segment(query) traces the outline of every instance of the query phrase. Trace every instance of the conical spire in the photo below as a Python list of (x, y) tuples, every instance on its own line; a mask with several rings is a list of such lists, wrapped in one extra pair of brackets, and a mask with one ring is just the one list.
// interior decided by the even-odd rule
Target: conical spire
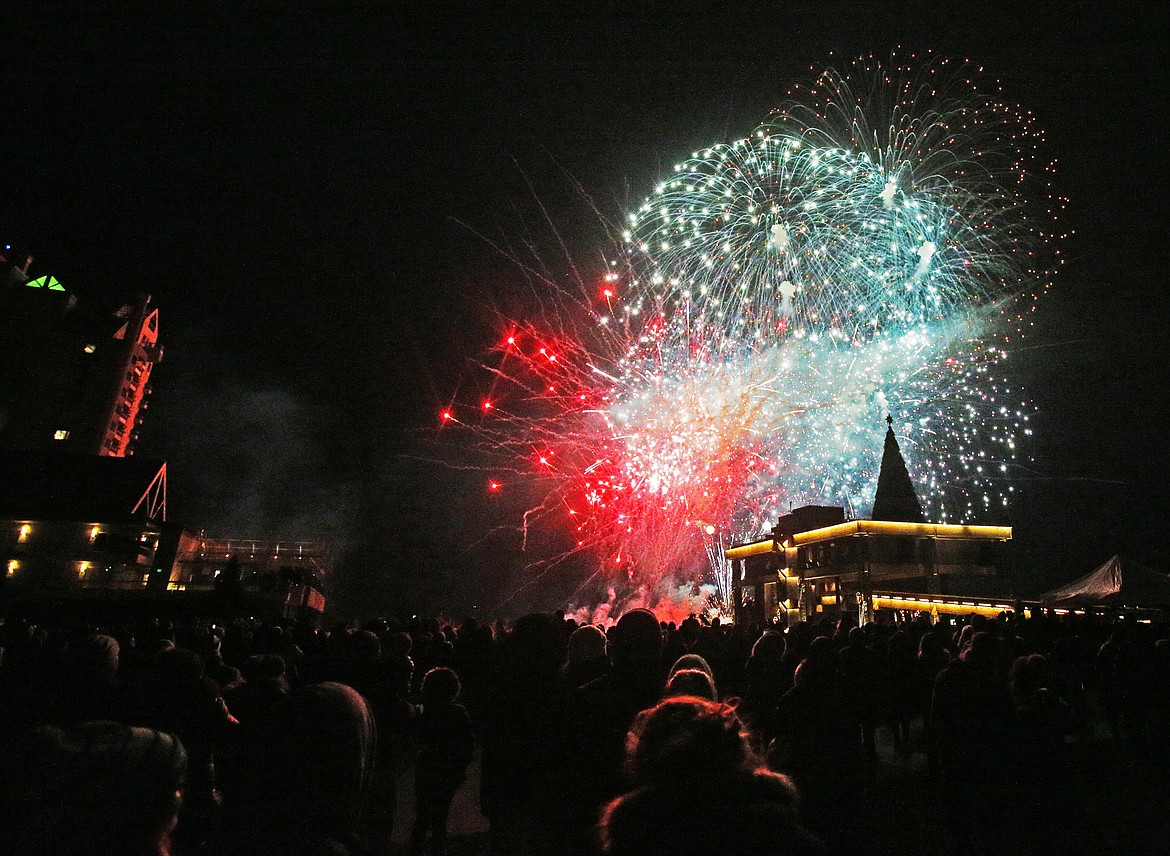
[(872, 516), (873, 520), (909, 522), (925, 522), (921, 506), (915, 492), (903, 457), (892, 429), (893, 417), (888, 415), (886, 419), (888, 425)]

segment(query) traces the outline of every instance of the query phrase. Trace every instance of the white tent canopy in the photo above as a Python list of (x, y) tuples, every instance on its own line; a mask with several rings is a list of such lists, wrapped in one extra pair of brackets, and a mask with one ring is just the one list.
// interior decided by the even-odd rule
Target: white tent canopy
[(1090, 574), (1041, 595), (1038, 600), (1046, 607), (1069, 607), (1104, 606), (1146, 608), (1170, 607), (1170, 578), (1148, 568), (1133, 560), (1115, 555)]

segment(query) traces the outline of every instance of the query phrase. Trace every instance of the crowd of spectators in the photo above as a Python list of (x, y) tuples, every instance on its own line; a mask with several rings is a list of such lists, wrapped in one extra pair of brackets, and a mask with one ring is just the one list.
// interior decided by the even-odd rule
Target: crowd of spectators
[[(395, 828), (410, 830), (405, 847), (413, 854), (446, 852), (448, 813), (477, 756), (480, 803), (492, 856), (542, 854), (867, 853), (878, 732), (886, 730), (897, 753), (925, 752), (925, 770), (947, 815), (946, 839), (923, 852), (1076, 853), (1078, 821), (1076, 745), (1093, 738), (1094, 714), (1100, 710), (1111, 738), (1162, 771), (1170, 760), (1170, 627), (1131, 618), (1039, 615), (933, 621), (926, 617), (857, 626), (846, 617), (781, 627), (734, 625), (692, 617), (675, 626), (633, 609), (608, 628), (580, 625), (560, 613), (532, 613), (510, 623), (377, 620), (325, 630), (297, 621), (142, 621), (49, 625), (9, 619), (0, 629), (0, 850), (13, 856), (42, 853), (201, 856), (394, 853)], [(400, 805), (400, 791), (413, 780), (413, 805)]]

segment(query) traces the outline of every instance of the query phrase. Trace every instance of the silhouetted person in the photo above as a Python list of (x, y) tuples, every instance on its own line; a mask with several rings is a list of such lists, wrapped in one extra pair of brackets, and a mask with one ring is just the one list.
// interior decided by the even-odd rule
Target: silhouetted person
[(708, 661), (701, 655), (694, 653), (686, 653), (679, 657), (670, 664), (668, 675), (676, 671), (683, 669), (698, 669), (705, 672), (714, 679), (714, 671)]
[(395, 821), (397, 816), (399, 784), (412, 760), (417, 713), (417, 709), (411, 700), (414, 664), (410, 656), (412, 641), (410, 635), (404, 632), (390, 632), (387, 627), (381, 638), (381, 658), (377, 665), (371, 667), (369, 679), (359, 689), (370, 706), (378, 726), (378, 751), (366, 821), (371, 844), (376, 847), (388, 847), (393, 839)]
[(784, 664), (786, 645), (784, 636), (777, 631), (769, 630), (761, 634), (754, 644), (745, 666), (745, 686), (741, 703), (737, 709), (738, 714), (750, 727), (759, 728), (763, 717), (770, 716), (780, 699), (791, 686)]
[(850, 703), (860, 723), (865, 753), (870, 760), (876, 759), (876, 726), (886, 709), (885, 686), (882, 671), (882, 665), (876, 652), (868, 646), (864, 629), (852, 626), (846, 633), (846, 643), (838, 653), (839, 673), (844, 686), (850, 697)]
[(152, 657), (141, 675), (128, 715), (130, 723), (174, 734), (181, 740), (187, 755), (187, 784), (175, 839), (181, 850), (190, 851), (203, 845), (215, 832), (220, 817), (220, 798), (216, 778), (216, 754), (228, 744), (239, 724), (230, 714), (218, 685), (204, 674), (204, 662), (196, 652), (170, 645)]
[(90, 720), (114, 720), (122, 715), (118, 676), (120, 657), (120, 645), (113, 637), (101, 634), (85, 634), (69, 641), (62, 655), (60, 680), (55, 701), (55, 724), (68, 725)]
[(852, 703), (852, 697), (839, 676), (833, 642), (825, 637), (818, 637), (809, 646), (808, 655), (797, 668), (794, 685), (781, 699), (765, 732), (765, 737), (772, 737), (769, 753), (770, 766), (791, 776), (802, 796), (805, 820), (811, 830), (824, 839), (831, 849), (856, 847), (856, 834), (863, 819), (860, 815), (862, 755), (859, 720)]
[(961, 846), (978, 846), (978, 838), (997, 833), (993, 820), (1002, 807), (1005, 796), (1005, 776), (1001, 759), (1008, 748), (1014, 712), (1005, 677), (998, 672), (997, 639), (989, 632), (974, 632), (959, 657), (942, 670), (936, 679), (931, 714), (932, 729), (937, 743), (944, 799), (949, 801), (949, 816)]
[(732, 647), (718, 618), (714, 618), (709, 626), (705, 624), (700, 627), (695, 644), (691, 653), (701, 656), (710, 669), (713, 681), (719, 689), (733, 680), (733, 675), (738, 675), (742, 668), (742, 661), (734, 662), (735, 658), (732, 653)]
[(667, 683), (663, 697), (689, 696), (702, 698), (709, 701), (718, 701), (718, 695), (714, 682), (708, 673), (700, 669), (693, 669), (687, 668), (672, 672)]
[(241, 679), (223, 688), (223, 697), (231, 714), (245, 726), (255, 723), (263, 717), (271, 707), (288, 693), (289, 689), (283, 658), (276, 655), (255, 654), (244, 661), (240, 670)]
[(917, 652), (914, 640), (905, 629), (898, 629), (886, 640), (885, 665), (888, 684), (887, 713), (896, 748), (900, 752), (909, 752), (911, 725), (913, 720), (922, 713), (917, 681)]
[[(620, 856), (641, 856), (660, 853), (672, 856), (807, 854), (823, 852), (819, 842), (798, 824), (796, 790), (785, 776), (769, 771), (750, 748), (745, 730), (731, 707), (704, 699), (685, 697), (668, 698), (638, 716), (627, 739), (626, 766), (635, 789), (608, 804), (599, 825), (603, 852)], [(733, 818), (732, 822), (710, 822), (711, 818)], [(703, 817), (693, 816), (699, 806)]]
[(1038, 653), (1015, 659), (1009, 675), (1009, 686), (1015, 710), (1011, 772), (1010, 805), (1014, 822), (1013, 836), (1020, 851), (1028, 854), (1068, 852), (1071, 841), (1069, 834), (1077, 825), (1079, 813), (1074, 810), (1073, 765), (1066, 739), (1076, 732), (1076, 719), (1072, 708), (1050, 689), (1050, 673), (1047, 659)]
[(1121, 736), (1121, 714), (1125, 687), (1123, 678), (1117, 673), (1117, 660), (1119, 652), (1129, 641), (1132, 635), (1131, 628), (1127, 622), (1115, 626), (1106, 640), (1097, 651), (1094, 664), (1094, 681), (1098, 699), (1106, 714), (1114, 741), (1119, 743)]
[(224, 833), (221, 852), (235, 856), (313, 856), (320, 854), (347, 856), (365, 852), (358, 838), (358, 828), (374, 766), (377, 739), (374, 717), (361, 695), (348, 686), (331, 682), (297, 688), (270, 710), (264, 730), (240, 751), (237, 777), (225, 792)]
[(573, 631), (568, 640), (568, 653), (566, 662), (560, 672), (565, 689), (575, 689), (606, 673), (611, 668), (607, 652), (607, 640), (603, 632), (596, 626), (585, 625)]
[(417, 729), (417, 754), (415, 762), (415, 786), (416, 814), (411, 837), (411, 853), (420, 854), (424, 851), (427, 833), (431, 835), (431, 856), (441, 856), (445, 851), (447, 819), (455, 793), (466, 777), (466, 771), (474, 753), (475, 743), (471, 722), (464, 707), (456, 702), (461, 688), (456, 672), (444, 667), (436, 667), (427, 672), (422, 683), (422, 710)]
[(934, 726), (931, 720), (931, 714), (935, 682), (939, 673), (950, 663), (951, 657), (939, 633), (928, 631), (920, 639), (915, 666), (915, 682), (916, 704), (922, 713), (927, 742), (928, 766), (931, 770), (937, 772), (939, 764), (939, 748)]
[(500, 644), (498, 667), (486, 687), (479, 722), (481, 729), (481, 811), (489, 820), (491, 854), (537, 853), (534, 842), (544, 836), (544, 827), (550, 822), (549, 812), (536, 807), (537, 799), (557, 799), (558, 795), (546, 793), (564, 763), (556, 747), (562, 733), (558, 717), (561, 696), (560, 667), (562, 661), (561, 628), (549, 614), (535, 613), (521, 617)]
[(564, 790), (556, 799), (559, 805), (548, 807), (560, 813), (566, 836), (565, 848), (570, 852), (588, 852), (593, 845), (595, 826), (602, 806), (625, 789), (622, 765), (626, 735), (637, 714), (658, 702), (662, 695), (665, 672), (662, 662), (663, 640), (661, 627), (653, 613), (643, 608), (624, 613), (609, 632), (609, 645), (612, 667), (609, 672), (569, 696), (565, 733), (562, 738), (564, 765), (571, 773)]
[(186, 755), (180, 742), (171, 735), (149, 729), (128, 727), (117, 723), (96, 721), (61, 729), (45, 727), (10, 737), (0, 748), (0, 853), (12, 856), (171, 856), (171, 836), (177, 821), (186, 769)]

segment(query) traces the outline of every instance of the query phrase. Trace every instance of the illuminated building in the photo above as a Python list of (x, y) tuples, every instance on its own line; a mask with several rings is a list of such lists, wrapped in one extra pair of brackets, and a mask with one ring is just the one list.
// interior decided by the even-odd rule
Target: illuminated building
[(159, 341), (158, 312), (149, 295), (141, 294), (111, 312), (96, 311), (82, 303), (58, 278), (50, 274), (34, 276), (27, 271), (31, 258), (19, 267), (0, 258), (0, 447), (12, 449), (53, 449), (65, 452), (118, 457), (133, 454), (133, 445), (148, 402), (151, 370), (164, 354)]
[(841, 507), (803, 507), (780, 518), (768, 539), (733, 546), (724, 553), (732, 563), (737, 620), (808, 620), (819, 614), (855, 612), (863, 623), (872, 619), (876, 609), (898, 609), (938, 613), (996, 613), (1012, 608), (1001, 573), (1003, 545), (1013, 537), (1011, 527), (925, 523), (891, 426), (888, 430), (872, 520), (847, 520)]
[(283, 611), (291, 613), (302, 607), (318, 613), (323, 610), (324, 598), (320, 588), (322, 581), (330, 574), (331, 552), (327, 543), (319, 541), (291, 541), (244, 539), (216, 539), (200, 534), (190, 534), (181, 541), (172, 567), (167, 586), (168, 591), (211, 592), (234, 580), (224, 580), (225, 574), (236, 577), (243, 588), (251, 588), (260, 593), (278, 592), (286, 597)]
[(319, 542), (216, 541), (166, 518), (166, 463), (130, 457), (147, 404), (152, 368), (162, 357), (157, 309), (145, 294), (111, 312), (89, 312), (55, 275), (30, 275), (31, 258), (19, 266), (0, 257), (0, 608), (51, 613), (70, 608), (157, 615), (191, 610), (220, 615), (243, 613), (276, 617), (323, 611), (322, 581), (329, 574), (329, 547)]
[(142, 458), (119, 458), (33, 451), (0, 453), (0, 562), (6, 569), (3, 591), (5, 598), (75, 595), (87, 590), (157, 590), (165, 587), (165, 576), (172, 563), (181, 529), (166, 523), (166, 463)]
[(320, 542), (272, 542), (212, 539), (166, 518), (167, 464), (140, 457), (77, 455), (48, 451), (0, 451), (0, 609), (11, 614), (56, 615), (64, 613), (160, 615), (187, 614), (289, 617), (322, 613), (324, 602), (321, 583), (331, 573), (328, 547)]

